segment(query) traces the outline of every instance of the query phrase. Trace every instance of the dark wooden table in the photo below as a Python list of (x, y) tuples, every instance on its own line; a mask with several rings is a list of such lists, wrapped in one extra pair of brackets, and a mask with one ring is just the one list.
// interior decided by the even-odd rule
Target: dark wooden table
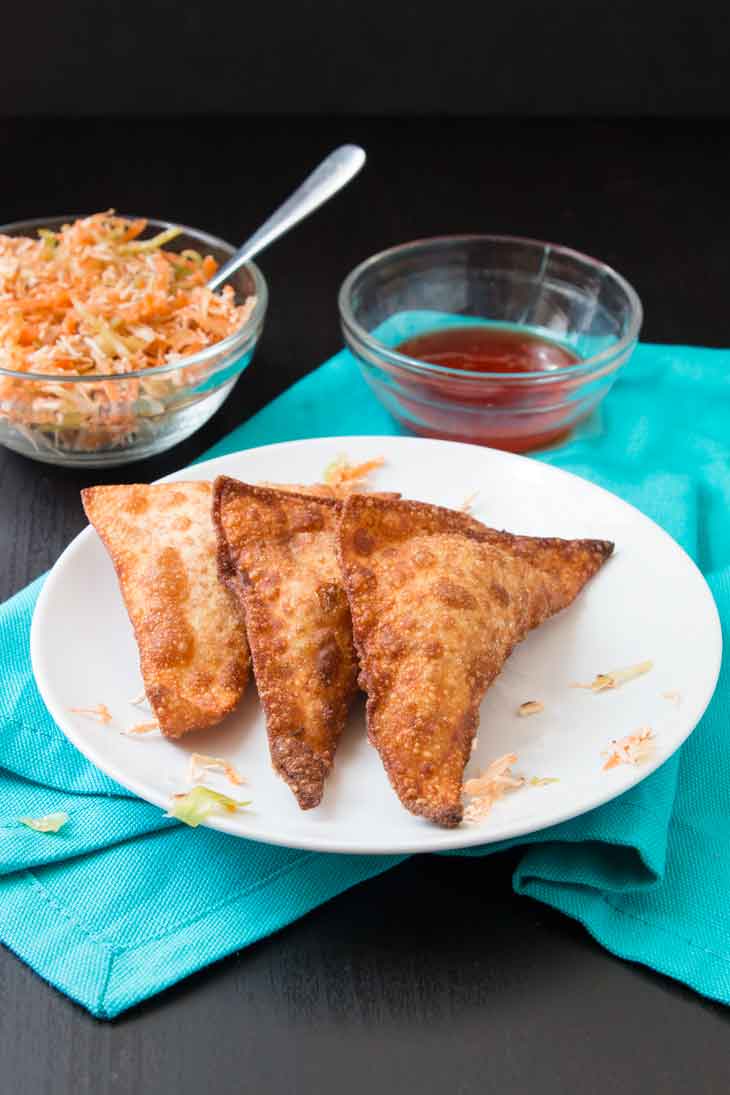
[[(609, 956), (576, 924), (510, 891), (516, 853), (483, 860), (419, 857), (347, 893), (288, 929), (195, 976), (112, 1023), (96, 1022), (5, 951), (0, 951), (0, 1090), (9, 1095), (224, 1094), (243, 1091), (257, 1095), (503, 1092), (609, 1094), (727, 1093), (730, 1068), (728, 1013), (665, 979)], [(241, 240), (329, 148), (345, 140), (359, 140), (369, 151), (369, 164), (359, 181), (260, 260), (272, 290), (269, 318), (256, 359), (221, 412), (194, 438), (161, 458), (110, 473), (79, 474), (31, 462), (0, 449), (0, 597), (6, 597), (50, 566), (84, 522), (77, 491), (91, 482), (155, 478), (187, 463), (340, 346), (336, 305), (337, 286), (353, 264), (382, 247), (431, 233), (499, 231), (562, 241), (614, 263), (638, 288), (646, 308), (645, 339), (730, 346), (726, 165), (730, 151), (730, 122), (527, 123), (434, 121), (230, 120), (167, 123), (89, 122), (0, 123), (2, 222), (60, 212), (89, 212), (109, 205), (195, 225), (234, 241)]]

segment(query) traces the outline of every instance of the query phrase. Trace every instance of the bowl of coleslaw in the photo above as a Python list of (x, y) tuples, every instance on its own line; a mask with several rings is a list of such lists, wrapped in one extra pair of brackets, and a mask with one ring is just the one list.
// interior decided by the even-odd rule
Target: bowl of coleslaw
[(60, 216), (0, 226), (0, 444), (34, 459), (59, 465), (96, 467), (120, 465), (160, 453), (188, 437), (218, 410), (251, 360), (264, 324), (268, 296), (265, 278), (253, 262), (234, 273), (223, 288), (212, 292), (206, 284), (217, 268), (235, 252), (230, 244), (198, 230), (154, 219), (118, 216), (111, 211), (77, 219)]

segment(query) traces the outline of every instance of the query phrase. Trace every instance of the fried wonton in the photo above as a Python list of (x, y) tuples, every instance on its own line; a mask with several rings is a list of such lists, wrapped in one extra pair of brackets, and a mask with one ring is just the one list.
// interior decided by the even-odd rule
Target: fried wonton
[(177, 482), (151, 485), (144, 484), (94, 487), (81, 492), (84, 508), (112, 558), (139, 649), (141, 669), (146, 695), (163, 733), (171, 739), (216, 724), (236, 707), (246, 686), (251, 664), (240, 605), (218, 577), (216, 537), (211, 515), (212, 485), (207, 482)]
[(491, 530), (466, 514), (424, 504), (354, 495), (345, 502), (339, 533), (339, 556), (352, 615), (354, 636), (362, 668), (360, 682), (367, 693), (368, 734), (380, 755), (396, 793), (408, 810), (450, 828), (462, 821), (461, 791), (464, 771), (478, 723), (480, 702), (515, 645), (534, 627), (569, 604), (611, 553), (613, 545), (605, 541), (537, 539)]
[(349, 609), (337, 562), (335, 536), (341, 503), (336, 500), (244, 484), (222, 476), (215, 482), (213, 514), (219, 534), (219, 565), (221, 575), (243, 604), (256, 681), (266, 718), (272, 766), (290, 786), (302, 810), (318, 806), (356, 686), (357, 669)]

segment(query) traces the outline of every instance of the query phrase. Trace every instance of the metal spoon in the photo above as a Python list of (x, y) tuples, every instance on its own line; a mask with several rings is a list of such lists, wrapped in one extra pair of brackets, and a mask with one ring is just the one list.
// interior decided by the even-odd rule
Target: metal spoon
[(304, 181), (299, 187), (236, 252), (216, 273), (208, 282), (208, 288), (216, 289), (237, 269), (329, 199), (352, 179), (365, 163), (366, 155), (363, 149), (358, 146), (349, 144), (336, 148)]

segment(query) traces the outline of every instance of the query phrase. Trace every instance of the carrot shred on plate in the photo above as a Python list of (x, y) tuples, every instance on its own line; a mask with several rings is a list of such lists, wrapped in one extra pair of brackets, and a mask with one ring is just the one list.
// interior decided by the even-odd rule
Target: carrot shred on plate
[(621, 764), (637, 765), (645, 762), (653, 755), (655, 744), (655, 735), (649, 727), (643, 727), (634, 733), (630, 734), (619, 740), (611, 742), (610, 748), (601, 754), (607, 758), (603, 766), (603, 770), (609, 770)]
[(346, 493), (360, 489), (372, 473), (384, 464), (384, 457), (378, 457), (356, 464), (351, 464), (345, 456), (340, 455), (326, 467), (323, 477), (323, 482), (334, 489)]
[(189, 777), (192, 783), (196, 783), (204, 777), (206, 771), (220, 770), (233, 785), (243, 785), (246, 781), (233, 764), (225, 759), (197, 753), (193, 753), (190, 758), (189, 767)]
[(475, 822), (484, 818), (490, 811), (493, 805), (508, 791), (517, 789), (525, 785), (525, 778), (512, 773), (511, 766), (517, 762), (517, 754), (508, 753), (490, 763), (481, 776), (467, 780), (463, 787), (463, 792), (472, 799), (464, 809), (464, 819), (468, 822)]
[(105, 704), (100, 703), (92, 707), (77, 707), (69, 709), (71, 712), (94, 720), (106, 725), (113, 721), (113, 716)]
[(142, 735), (152, 733), (160, 730), (159, 723), (156, 719), (151, 721), (141, 722), (133, 725), (123, 732), (128, 735)]

